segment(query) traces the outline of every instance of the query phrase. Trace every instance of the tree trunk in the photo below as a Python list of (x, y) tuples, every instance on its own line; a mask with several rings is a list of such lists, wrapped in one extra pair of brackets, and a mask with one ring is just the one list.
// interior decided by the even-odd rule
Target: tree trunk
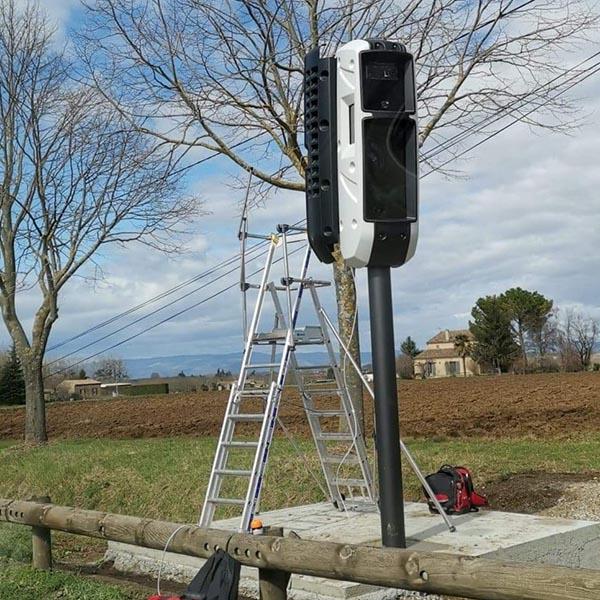
[[(361, 365), (356, 296), (356, 290), (352, 270), (344, 264), (341, 254), (337, 248), (334, 254), (335, 260), (333, 266), (337, 305), (339, 333), (342, 340), (359, 366)], [(344, 366), (345, 380), (348, 392), (356, 413), (357, 420), (362, 432), (364, 432), (363, 399), (363, 387), (361, 379), (349, 360), (344, 360), (343, 351), (340, 360), (340, 367)], [(347, 426), (344, 419), (340, 419), (340, 430), (346, 430)]]
[(463, 376), (466, 377), (467, 377), (466, 361), (466, 357), (464, 356), (462, 357), (463, 367)]
[(522, 359), (523, 363), (522, 364), (522, 373), (524, 374), (526, 373), (526, 369), (528, 365), (527, 355), (525, 345), (523, 326), (519, 321), (518, 326), (518, 332), (519, 342), (521, 347)]
[(42, 444), (48, 441), (46, 426), (43, 369), (42, 371), (43, 362), (42, 357), (35, 354), (20, 358), (25, 382), (26, 398), (26, 410), (25, 439), (26, 443), (35, 444)]

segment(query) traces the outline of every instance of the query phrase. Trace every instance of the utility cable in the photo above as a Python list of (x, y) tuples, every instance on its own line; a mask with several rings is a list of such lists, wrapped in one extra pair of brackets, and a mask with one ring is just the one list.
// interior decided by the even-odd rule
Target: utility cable
[(501, 133), (505, 131), (512, 126), (522, 121), (523, 118), (528, 116), (562, 95), (574, 87), (578, 85), (600, 71), (600, 61), (587, 69), (588, 73), (579, 79), (572, 77), (568, 81), (576, 80), (568, 86), (540, 105), (537, 105), (530, 110), (524, 113), (521, 117), (513, 119), (511, 122), (472, 145), (457, 155), (447, 160), (437, 167), (433, 168), (421, 177), (422, 179), (441, 169), (448, 164), (470, 152)]
[[(207, 288), (228, 275), (239, 270), (237, 265), (212, 279), (159, 307), (153, 311), (142, 316), (126, 324), (118, 329), (112, 331), (48, 363), (48, 367), (62, 361), (82, 351), (103, 341), (108, 338), (121, 332), (147, 319), (164, 310), (185, 299), (203, 289)], [(262, 254), (263, 255), (267, 252), (264, 250)], [(222, 264), (219, 268), (226, 265)], [(246, 254), (250, 254), (249, 250)]]
[[(48, 352), (68, 344), (82, 337), (107, 326), (122, 318), (140, 310), (151, 304), (169, 296), (186, 287), (198, 281), (215, 273), (219, 270), (231, 264), (239, 259), (239, 254), (235, 254), (224, 261), (216, 265), (169, 289), (162, 292), (155, 296), (124, 311), (115, 315), (104, 321), (97, 323), (89, 328), (71, 337), (61, 341), (49, 347)], [(252, 245), (246, 252), (253, 252), (260, 246), (266, 244), (266, 240)]]
[[(69, 366), (54, 372), (47, 376), (48, 377), (56, 375), (71, 369), (106, 352), (110, 351), (150, 331), (163, 324), (172, 320), (209, 301), (231, 289), (232, 289), (240, 284), (236, 281), (211, 295), (177, 312), (172, 314), (144, 329), (121, 340), (106, 348), (77, 361)], [(292, 255), (304, 249), (303, 245), (291, 251), (288, 255)], [(262, 271), (262, 269), (257, 269), (249, 276), (254, 276)], [(284, 258), (278, 258), (273, 264), (281, 262)]]
[[(491, 120), (487, 117), (471, 125), (471, 126), (445, 141), (437, 145), (429, 151), (423, 154), (423, 158), (429, 160), (462, 141), (460, 138), (465, 138), (473, 131), (478, 132), (482, 131), (481, 126), (487, 127), (492, 124), (504, 119), (511, 113), (532, 101), (527, 98), (532, 94), (540, 94), (547, 88), (562, 78), (567, 77), (564, 72), (557, 76), (545, 83), (539, 86), (526, 97), (522, 98), (513, 104), (505, 107), (497, 114), (493, 116)], [(584, 64), (600, 55), (600, 50), (574, 66), (569, 70), (579, 69)], [(578, 73), (577, 77), (595, 67), (600, 63), (596, 63)], [(575, 75), (571, 75), (565, 83), (567, 83), (573, 79)], [(517, 119), (519, 121), (530, 112)], [(538, 110), (541, 106), (536, 106), (534, 110)]]

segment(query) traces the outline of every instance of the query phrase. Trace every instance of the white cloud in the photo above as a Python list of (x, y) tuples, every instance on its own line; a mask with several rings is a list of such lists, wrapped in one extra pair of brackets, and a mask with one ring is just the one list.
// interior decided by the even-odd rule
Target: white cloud
[[(589, 115), (583, 127), (568, 137), (548, 131), (532, 133), (527, 127), (515, 126), (482, 146), (460, 165), (470, 179), (448, 181), (434, 175), (423, 180), (419, 246), (414, 260), (393, 273), (397, 342), (408, 334), (422, 343), (440, 328), (465, 326), (474, 303), (479, 296), (500, 292), (517, 285), (542, 292), (562, 307), (574, 306), (600, 318), (599, 250), (600, 246), (600, 167), (600, 103), (595, 101), (597, 86), (591, 85), (582, 91), (590, 97), (581, 107)], [(187, 254), (174, 259), (140, 246), (104, 252), (105, 281), (95, 287), (77, 279), (66, 289), (53, 339), (54, 344), (223, 262), (238, 251), (237, 231), (242, 192), (228, 188), (224, 176), (211, 170), (192, 183), (195, 190), (201, 192), (211, 213), (199, 221)], [(149, 356), (240, 351), (240, 292), (234, 288), (113, 351), (124, 356)], [(279, 222), (294, 222), (304, 217), (304, 197), (300, 194), (282, 191), (265, 206), (252, 211), (249, 230), (268, 233)], [(97, 332), (96, 336), (115, 330), (119, 332), (104, 343), (81, 352), (80, 356), (92, 353), (200, 300), (224, 286), (237, 283), (238, 273), (233, 274), (131, 328), (124, 328), (138, 313)], [(363, 348), (369, 348), (366, 273), (357, 273)], [(323, 296), (328, 313), (335, 314), (333, 289), (324, 289)], [(59, 14), (67, 15), (74, 3), (66, 1), (48, 4)], [(148, 308), (154, 308), (205, 283), (201, 281)], [(330, 277), (330, 267), (315, 264), (314, 277)], [(22, 297), (23, 312), (31, 314), (34, 304), (32, 295)], [(89, 341), (87, 337), (59, 350), (70, 351)], [(248, 270), (261, 267), (261, 260), (250, 260)], [(3, 330), (0, 342), (8, 343)]]

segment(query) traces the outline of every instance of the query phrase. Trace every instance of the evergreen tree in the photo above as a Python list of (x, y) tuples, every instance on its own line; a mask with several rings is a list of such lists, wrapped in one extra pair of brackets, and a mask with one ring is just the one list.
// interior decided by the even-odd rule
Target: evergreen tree
[(0, 404), (5, 405), (12, 405), (25, 404), (25, 384), (21, 367), (17, 356), (15, 347), (13, 345), (5, 363), (0, 369)]
[(421, 351), (409, 335), (402, 343), (400, 348), (402, 353), (414, 359)]
[(83, 369), (80, 369), (78, 375), (78, 379), (86, 379), (87, 377), (87, 375), (85, 369), (81, 368)]
[(515, 342), (519, 345), (524, 369), (527, 365), (526, 338), (528, 335), (535, 339), (544, 327), (552, 311), (553, 301), (546, 298), (536, 291), (529, 291), (518, 287), (507, 290), (499, 298), (503, 308), (510, 320), (511, 327)]
[(475, 339), (475, 343), (472, 352), (472, 356), (478, 363), (489, 366), (498, 367), (504, 372), (509, 370), (520, 350), (513, 337), (513, 332), (511, 326), (511, 320), (503, 305), (502, 299), (495, 295), (480, 298), (472, 310), (473, 321), (469, 322), (469, 328)]

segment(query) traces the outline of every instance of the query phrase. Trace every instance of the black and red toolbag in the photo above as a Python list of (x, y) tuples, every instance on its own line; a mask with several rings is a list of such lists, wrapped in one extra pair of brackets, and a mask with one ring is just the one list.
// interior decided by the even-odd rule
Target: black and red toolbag
[[(471, 512), (477, 512), (479, 508), (488, 505), (487, 497), (475, 492), (470, 471), (465, 467), (444, 465), (436, 473), (428, 475), (426, 479), (440, 505), (447, 514), (463, 514)], [(435, 505), (425, 492), (430, 512), (438, 512)]]

